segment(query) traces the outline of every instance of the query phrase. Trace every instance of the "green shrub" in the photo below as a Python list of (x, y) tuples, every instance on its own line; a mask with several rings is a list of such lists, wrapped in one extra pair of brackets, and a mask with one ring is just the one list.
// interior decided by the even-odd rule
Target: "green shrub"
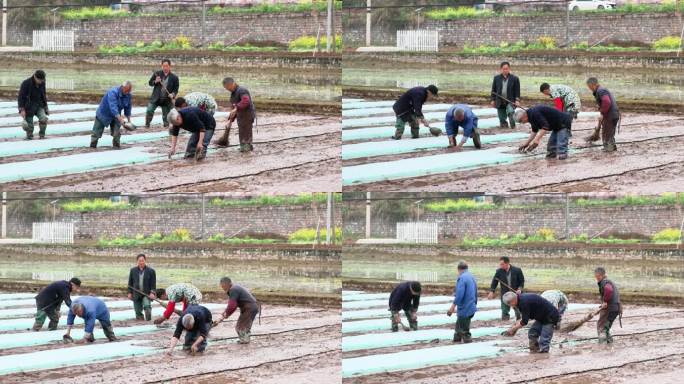
[(667, 36), (655, 41), (652, 45), (653, 49), (657, 51), (675, 51), (679, 50), (682, 42), (680, 37), (674, 36)]
[[(266, 3), (250, 6), (226, 6), (228, 7), (215, 6), (208, 11), (209, 14), (240, 14), (263, 13), (276, 13), (309, 12), (313, 10), (323, 12), (327, 10), (327, 1), (321, 0), (301, 0), (295, 4), (274, 4)], [(342, 9), (342, 0), (334, 0), (334, 7), (337, 9)]]
[(652, 236), (652, 241), (655, 243), (678, 243), (680, 239), (681, 235), (681, 231), (676, 228), (669, 228), (661, 230)]
[(495, 204), (483, 202), (479, 202), (472, 199), (460, 199), (456, 200), (448, 199), (447, 200), (430, 202), (424, 205), (425, 209), (429, 211), (440, 212), (454, 212), (474, 210), (492, 209), (497, 208)]
[[(315, 50), (316, 46), (316, 36), (302, 36), (290, 41), (288, 46), (290, 51), (296, 52), (307, 51), (311, 51)], [(342, 37), (339, 35), (335, 35), (335, 50), (341, 50), (342, 46)], [(327, 45), (327, 36), (320, 36), (320, 48), (324, 50)]]
[(651, 205), (667, 205), (684, 204), (684, 194), (666, 193), (658, 196), (640, 196), (629, 195), (614, 199), (578, 199), (573, 202), (574, 205), (581, 206), (628, 206)]
[(73, 201), (62, 203), (60, 206), (63, 211), (70, 212), (85, 212), (102, 211), (115, 210), (130, 209), (132, 206), (126, 202), (114, 202), (108, 199), (98, 198), (100, 199), (84, 199), (77, 201)]
[(467, 7), (464, 6), (460, 7), (452, 7), (441, 9), (436, 9), (425, 12), (425, 17), (430, 19), (441, 20), (452, 20), (485, 17), (493, 16), (495, 14), (490, 10), (479, 10), (473, 7)]
[(100, 19), (130, 16), (130, 13), (125, 10), (114, 10), (109, 7), (84, 7), (80, 8), (68, 9), (61, 12), (62, 19), (71, 20)]
[[(293, 244), (302, 243), (312, 243), (316, 242), (316, 228), (303, 228), (291, 233), (288, 237), (288, 241)], [(342, 239), (342, 232), (341, 228), (337, 227), (334, 230), (334, 242), (339, 243)], [(327, 228), (323, 228), (319, 230), (319, 239), (322, 243), (325, 241), (327, 233)]]
[[(313, 200), (317, 203), (325, 203), (327, 200), (327, 193), (304, 193), (290, 196), (284, 195), (277, 196), (271, 195), (263, 195), (256, 197), (245, 199), (231, 199), (215, 198), (210, 201), (210, 204), (216, 206), (262, 206), (285, 205), (306, 205), (311, 204)], [(340, 193), (333, 194), (333, 199), (337, 202), (341, 202), (342, 197)]]

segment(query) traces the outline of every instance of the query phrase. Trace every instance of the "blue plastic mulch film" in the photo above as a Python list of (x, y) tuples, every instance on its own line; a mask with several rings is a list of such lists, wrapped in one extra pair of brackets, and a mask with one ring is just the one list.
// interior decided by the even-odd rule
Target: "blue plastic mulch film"
[(29, 298), (33, 298), (37, 295), (34, 293), (3, 293), (1, 294), (0, 295), (0, 301), (5, 300), (25, 299)]
[[(394, 141), (372, 142), (366, 142), (342, 145), (342, 160), (398, 154), (429, 150), (444, 149), (448, 147), (448, 139), (445, 135), (441, 137), (432, 137)], [(481, 135), (480, 140), (483, 145), (498, 143), (504, 143), (518, 141), (522, 141), (530, 136), (525, 133), (514, 132), (494, 135)], [(460, 142), (462, 135), (456, 137), (456, 142)]]
[[(51, 113), (56, 112), (76, 111), (85, 110), (91, 110), (95, 111), (99, 105), (87, 104), (58, 104), (49, 106), (49, 110)], [(0, 116), (14, 115), (18, 115), (18, 110), (15, 104), (14, 106), (7, 108), (0, 108)]]
[[(389, 294), (385, 297), (376, 298), (372, 298), (364, 300), (343, 301), (342, 306), (343, 310), (353, 309), (357, 309), (370, 308), (379, 306), (387, 308), (388, 302)], [(450, 303), (453, 301), (453, 297), (444, 295), (445, 296), (427, 296), (421, 297), (421, 303)]]
[[(426, 329), (409, 332), (397, 332), (383, 333), (365, 334), (353, 336), (345, 336), (342, 340), (342, 352), (361, 350), (385, 348), (407, 345), (430, 342), (437, 340), (442, 341), (447, 340), (451, 341), (454, 334), (454, 329)], [(508, 328), (504, 327), (484, 327), (471, 329), (471, 334), (473, 338), (500, 334)]]
[[(29, 315), (34, 315), (36, 311), (35, 305), (35, 301), (33, 299), (32, 303), (28, 306), (18, 308), (14, 308), (0, 309), (0, 319), (14, 318)], [(120, 301), (112, 301), (106, 302), (107, 307), (111, 310), (125, 308), (132, 308), (132, 301), (126, 301), (122, 300)], [(68, 307), (64, 304), (62, 304), (60, 311), (68, 311)], [(73, 297), (72, 300), (76, 300)]]
[(57, 176), (69, 174), (89, 172), (95, 170), (142, 163), (147, 163), (164, 158), (165, 155), (151, 152), (151, 148), (141, 147), (135, 147), (114, 151), (102, 151), (40, 159), (20, 162), (0, 164), (0, 182), (7, 182)]
[[(376, 318), (389, 317), (388, 304), (386, 300), (383, 308), (379, 308), (356, 310), (344, 310), (342, 313), (342, 320), (348, 320), (370, 318)], [(451, 301), (434, 304), (427, 304), (422, 302), (423, 305), (419, 306), (418, 314), (420, 315), (438, 312), (445, 313), (449, 308), (453, 299)], [(489, 308), (497, 308), (501, 304), (499, 300), (488, 300), (484, 301), (478, 302), (477, 306), (478, 310)]]
[[(93, 110), (83, 111), (55, 113), (51, 113), (48, 117), (49, 121), (64, 121), (73, 120), (94, 119), (96, 111), (94, 108)], [(0, 117), (0, 126), (17, 125), (21, 125), (22, 120), (22, 116), (18, 115), (4, 117)], [(146, 109), (142, 107), (132, 107), (132, 115), (144, 113)], [(38, 121), (34, 118), (34, 123)]]
[[(345, 129), (342, 132), (342, 141), (362, 140), (383, 139), (389, 140), (395, 133), (395, 126), (378, 126), (376, 127)], [(499, 124), (498, 118), (489, 118), (479, 120), (478, 125), (479, 130), (498, 128)], [(431, 127), (441, 129), (446, 136), (445, 122), (435, 122), (431, 123)], [(428, 128), (421, 125), (419, 132), (421, 136), (432, 136)], [(404, 133), (403, 139), (411, 140), (410, 128), (407, 126)]]
[(0, 356), (0, 375), (22, 372), (53, 369), (95, 363), (99, 361), (109, 361), (122, 358), (153, 354), (159, 352), (160, 348), (144, 345), (140, 342), (130, 341), (110, 342), (105, 345), (99, 344), (49, 350), (12, 355)]
[(506, 348), (500, 346), (507, 341), (487, 341), (467, 344), (452, 345), (381, 354), (350, 358), (344, 358), (342, 362), (342, 370), (344, 378), (388, 372), (409, 370), (463, 362), (478, 358), (496, 356), (505, 352)]
[[(0, 349), (6, 349), (33, 346), (61, 342), (65, 331), (63, 330), (56, 330), (54, 331), (26, 332), (20, 333), (12, 333), (0, 334)], [(127, 336), (137, 334), (156, 332), (160, 330), (157, 325), (141, 325), (125, 327), (114, 327), (114, 332), (117, 337)], [(83, 338), (84, 334), (83, 328), (74, 328), (71, 333), (71, 337), (75, 340)], [(95, 339), (102, 339), (106, 337), (100, 327), (96, 325), (94, 335)]]
[(382, 162), (371, 163), (344, 167), (342, 171), (343, 185), (349, 185), (424, 176), (428, 175), (446, 173), (477, 167), (489, 165), (511, 163), (524, 159), (525, 155), (518, 153), (511, 153), (511, 148), (497, 147), (490, 149), (452, 153)]

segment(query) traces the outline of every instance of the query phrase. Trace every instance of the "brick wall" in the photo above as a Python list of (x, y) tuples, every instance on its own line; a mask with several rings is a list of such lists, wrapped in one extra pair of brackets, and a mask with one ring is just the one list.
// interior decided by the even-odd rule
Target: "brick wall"
[[(474, 46), (507, 42), (513, 43), (520, 40), (534, 41), (543, 36), (551, 36), (561, 43), (565, 41), (565, 13), (560, 15), (500, 17), (443, 21), (433, 20), (426, 20), (422, 23), (421, 28), (440, 31), (440, 45), (460, 47), (467, 45)], [(604, 38), (606, 33), (612, 35), (609, 41), (633, 41), (648, 44), (664, 36), (679, 35), (682, 29), (678, 19), (674, 14), (653, 13), (649, 14), (595, 14), (571, 15), (569, 25), (571, 39), (578, 42), (585, 41), (596, 42)], [(344, 27), (344, 41), (346, 46), (365, 46), (365, 19), (356, 14), (347, 17)], [(382, 45), (396, 45), (396, 28), (384, 28), (380, 26), (373, 26), (373, 44)], [(415, 27), (411, 25), (405, 27), (411, 29)]]
[[(439, 222), (440, 238), (461, 240), (466, 236), (471, 238), (486, 237), (496, 237), (502, 234), (514, 235), (518, 233), (533, 234), (541, 228), (549, 228), (554, 230), (559, 238), (564, 236), (566, 229), (566, 216), (564, 207), (560, 206), (556, 208), (522, 209), (503, 209), (446, 213), (427, 212), (421, 215), (421, 221)], [(665, 228), (679, 228), (684, 211), (670, 206), (635, 206), (631, 207), (601, 207), (587, 208), (571, 207), (567, 219), (567, 227), (570, 236), (585, 234), (592, 236), (602, 231), (606, 235), (611, 233), (636, 234), (648, 237)], [(365, 237), (365, 217), (345, 217), (345, 233), (354, 238)], [(396, 222), (380, 222), (376, 221), (372, 222), (373, 236), (395, 238)]]
[[(148, 235), (158, 232), (164, 234), (179, 228), (186, 228), (196, 237), (202, 232), (201, 208), (188, 208), (166, 209), (139, 209), (82, 213), (67, 212), (57, 216), (57, 221), (73, 221), (75, 225), (75, 237), (79, 239), (98, 239), (102, 237), (133, 236), (140, 234)], [(318, 206), (318, 217), (309, 206), (224, 207), (219, 208), (206, 204), (204, 226), (206, 236), (221, 233), (230, 235), (242, 230), (240, 233), (254, 233), (271, 234), (285, 237), (300, 228), (311, 227), (315, 228), (318, 223), (325, 229), (326, 205)], [(12, 237), (31, 237), (31, 223), (9, 222), (9, 232)], [(341, 214), (338, 207), (335, 211), (335, 226), (341, 226)]]
[[(76, 30), (77, 48), (87, 48), (125, 43), (129, 44), (141, 41), (148, 43), (156, 40), (169, 41), (180, 35), (188, 36), (195, 44), (201, 41), (202, 32), (201, 15), (191, 15), (187, 16), (159, 17), (140, 16), (122, 19), (112, 19), (77, 21), (70, 20), (63, 23), (62, 28)], [(208, 15), (206, 19), (206, 42), (211, 43), (220, 41), (230, 43), (244, 36), (243, 42), (273, 42), (286, 45), (292, 40), (303, 35), (316, 35), (320, 26), (322, 35), (325, 35), (325, 14), (319, 14), (317, 19), (309, 13), (297, 13), (279, 14), (263, 14), (232, 16), (224, 15)], [(336, 22), (337, 34), (341, 33), (341, 20), (338, 15)]]

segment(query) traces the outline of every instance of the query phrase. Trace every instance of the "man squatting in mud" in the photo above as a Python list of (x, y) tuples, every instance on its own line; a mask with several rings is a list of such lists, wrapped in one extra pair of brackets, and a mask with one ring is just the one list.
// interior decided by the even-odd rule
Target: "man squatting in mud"
[(426, 127), (430, 129), (430, 133), (434, 136), (439, 136), (442, 131), (438, 128), (432, 128), (425, 118), (422, 111), (422, 107), (424, 103), (437, 96), (438, 92), (438, 88), (434, 85), (429, 85), (426, 87), (419, 86), (410, 89), (400, 96), (398, 100), (394, 103), (393, 108), (396, 116), (395, 127), (395, 133), (391, 138), (395, 140), (400, 140), (404, 131), (407, 122), (411, 129), (411, 135), (414, 139), (419, 138), (420, 132), (420, 127), (419, 122), (422, 122)]
[(33, 117), (38, 117), (39, 131), (39, 139), (45, 138), (49, 112), (47, 101), (45, 80), (46, 82), (46, 73), (42, 70), (37, 70), (32, 76), (21, 83), (18, 95), (18, 109), (22, 119), (22, 127), (26, 134), (26, 140), (33, 140), (34, 124)]

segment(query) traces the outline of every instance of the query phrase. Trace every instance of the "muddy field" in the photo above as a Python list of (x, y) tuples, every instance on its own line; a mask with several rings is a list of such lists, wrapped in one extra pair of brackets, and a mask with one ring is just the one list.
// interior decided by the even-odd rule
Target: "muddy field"
[[(509, 192), (571, 192), (660, 193), (674, 190), (684, 183), (684, 152), (678, 149), (684, 145), (684, 116), (659, 114), (654, 115), (625, 112), (622, 116), (620, 131), (616, 138), (618, 149), (617, 153), (604, 153), (601, 149), (600, 141), (591, 146), (583, 139), (590, 134), (596, 125), (596, 119), (587, 117), (574, 120), (569, 157), (566, 161), (548, 160), (544, 158), (547, 135), (534, 153), (518, 158), (517, 147), (523, 140), (513, 140), (484, 144), (481, 151), (494, 150), (496, 156), (514, 156), (514, 161), (499, 161), (443, 172), (426, 168), (422, 175), (411, 177), (400, 177), (364, 183), (347, 183), (347, 176), (351, 177), (353, 167), (358, 165), (381, 164), (380, 169), (394, 161), (442, 155), (465, 156), (469, 153), (477, 162), (477, 151), (469, 140), (460, 153), (450, 152), (447, 148), (447, 138), (443, 135), (444, 146), (427, 150), (416, 150), (406, 153), (343, 160), (342, 166), (350, 171), (346, 175), (343, 169), (344, 191), (456, 191), (460, 190), (485, 191), (494, 193)], [(529, 134), (529, 125), (525, 124), (514, 129), (489, 128), (480, 130), (483, 141), (492, 135), (510, 134), (515, 132)], [(402, 140), (411, 140), (408, 126)], [(390, 137), (372, 140), (384, 145)], [(343, 144), (356, 144), (360, 141), (347, 141)]]
[[(273, 193), (296, 193), (325, 190), (340, 191), (340, 118), (325, 116), (265, 113), (259, 114), (254, 136), (254, 153), (241, 154), (237, 149), (238, 138), (236, 125), (231, 131), (229, 148), (219, 148), (212, 144), (206, 159), (199, 161), (182, 159), (188, 135), (180, 134), (175, 157), (170, 160), (165, 157), (169, 147), (169, 139), (160, 123), (154, 123), (150, 129), (141, 128), (131, 133), (123, 132), (121, 157), (125, 157), (136, 151), (142, 151), (144, 160), (126, 164), (119, 164), (81, 171), (66, 171), (62, 174), (54, 173), (48, 176), (13, 178), (1, 185), (7, 189), (53, 191), (100, 191), (123, 190), (127, 192), (169, 191), (179, 192), (194, 191), (206, 192), (219, 191)], [(53, 121), (48, 125), (46, 142), (77, 135), (81, 137), (74, 148), (55, 148), (37, 153), (17, 153), (0, 158), (0, 167), (5, 166), (10, 174), (13, 164), (34, 169), (50, 167), (52, 159), (67, 163), (89, 162), (85, 155), (101, 152), (103, 157), (114, 156), (108, 129), (104, 133), (100, 147), (95, 151), (89, 148), (84, 136), (88, 131), (51, 135), (50, 124), (65, 124), (65, 121)], [(218, 117), (214, 142), (222, 135), (226, 117)], [(132, 141), (139, 134), (159, 134), (155, 140)], [(4, 126), (1, 131), (14, 130), (21, 131), (18, 126)], [(9, 138), (2, 142), (23, 142), (22, 138)], [(87, 121), (81, 118), (73, 123)]]
[[(340, 375), (340, 319), (339, 310), (311, 307), (293, 307), (264, 305), (261, 322), (255, 321), (252, 331), (252, 342), (248, 345), (238, 345), (234, 317), (211, 330), (208, 349), (202, 355), (192, 356), (178, 350), (170, 357), (164, 354), (177, 319), (175, 315), (155, 331), (120, 337), (118, 342), (131, 342), (135, 345), (151, 347), (151, 352), (141, 356), (110, 359), (45, 370), (30, 370), (0, 376), (2, 383), (71, 383), (75, 381), (94, 383), (164, 382), (181, 383), (205, 383), (226, 382), (243, 383), (296, 382), (307, 383), (338, 382)], [(62, 356), (69, 356), (77, 346), (56, 341), (48, 344), (4, 349), (0, 350), (0, 362), (5, 356), (49, 350), (58, 350), (63, 352)], [(114, 331), (138, 325), (147, 324), (141, 320), (113, 321)], [(106, 351), (114, 344), (100, 338), (90, 346)], [(213, 309), (212, 313), (217, 316), (222, 309)], [(0, 337), (9, 332), (2, 331)], [(28, 331), (15, 331), (20, 334)]]
[[(643, 306), (634, 301), (625, 305), (621, 329), (617, 320), (613, 327), (614, 343), (609, 346), (597, 344), (595, 318), (574, 332), (555, 332), (550, 354), (530, 354), (527, 350), (527, 329), (521, 329), (514, 338), (502, 336), (497, 333), (473, 338), (473, 344), (459, 345), (465, 348), (476, 348), (488, 342), (494, 342), (494, 351), (492, 355), (458, 361), (446, 364), (436, 364), (423, 368), (418, 367), (371, 374), (350, 376), (345, 360), (374, 355), (383, 355), (388, 365), (402, 358), (395, 353), (417, 350), (418, 356), (429, 355), (431, 349), (456, 345), (449, 339), (434, 339), (405, 345), (343, 352), (344, 383), (378, 383), (397, 382), (420, 383), (453, 383), (457, 382), (482, 383), (586, 383), (599, 381), (613, 383), (638, 383), (649, 382), (670, 383), (679, 382), (684, 371), (684, 321), (682, 317), (684, 308)], [(477, 332), (477, 328), (496, 327), (508, 327), (511, 323), (497, 320), (473, 321), (470, 331)], [(568, 324), (582, 318), (590, 309), (567, 311), (563, 318), (563, 323)], [(420, 327), (420, 331), (433, 329), (453, 331), (454, 317), (450, 323), (435, 327)], [(387, 330), (369, 333), (389, 333), (389, 318), (383, 317), (387, 324)], [(445, 319), (449, 304), (445, 302), (442, 314)], [(343, 334), (343, 348), (347, 337), (359, 334)], [(421, 313), (419, 308), (419, 325), (421, 320)], [(422, 307), (428, 305), (421, 302)]]

